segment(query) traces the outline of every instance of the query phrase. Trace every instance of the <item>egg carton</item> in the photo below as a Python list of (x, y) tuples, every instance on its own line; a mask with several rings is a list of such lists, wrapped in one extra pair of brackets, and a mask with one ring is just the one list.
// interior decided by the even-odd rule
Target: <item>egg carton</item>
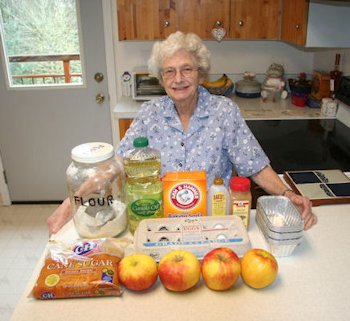
[(135, 232), (134, 236), (135, 248), (136, 252), (148, 254), (158, 261), (167, 253), (173, 250), (179, 249), (186, 250), (194, 254), (200, 260), (212, 249), (220, 247), (226, 247), (232, 249), (239, 257), (243, 256), (245, 252), (251, 248), (251, 244), (248, 235), (247, 231), (240, 217), (231, 215), (227, 216), (217, 217), (212, 216), (171, 218), (145, 219), (140, 222)]

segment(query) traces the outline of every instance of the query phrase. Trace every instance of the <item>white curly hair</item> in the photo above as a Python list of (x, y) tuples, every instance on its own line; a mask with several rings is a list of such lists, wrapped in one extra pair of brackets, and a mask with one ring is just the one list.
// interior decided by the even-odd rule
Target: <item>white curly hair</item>
[(210, 69), (210, 53), (206, 46), (203, 43), (200, 37), (193, 33), (188, 33), (186, 34), (180, 31), (171, 34), (163, 41), (159, 41), (154, 44), (152, 50), (150, 58), (148, 61), (148, 67), (150, 74), (156, 77), (162, 82), (161, 70), (164, 58), (171, 56), (181, 49), (185, 50), (192, 55), (197, 65), (199, 73), (199, 78), (204, 81), (207, 77)]

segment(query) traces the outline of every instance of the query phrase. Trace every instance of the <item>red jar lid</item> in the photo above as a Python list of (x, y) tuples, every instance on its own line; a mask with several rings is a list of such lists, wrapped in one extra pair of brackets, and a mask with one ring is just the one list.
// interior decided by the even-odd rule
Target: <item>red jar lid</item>
[(241, 177), (237, 176), (230, 179), (230, 189), (236, 191), (246, 191), (250, 189), (250, 181), (249, 179), (245, 177)]

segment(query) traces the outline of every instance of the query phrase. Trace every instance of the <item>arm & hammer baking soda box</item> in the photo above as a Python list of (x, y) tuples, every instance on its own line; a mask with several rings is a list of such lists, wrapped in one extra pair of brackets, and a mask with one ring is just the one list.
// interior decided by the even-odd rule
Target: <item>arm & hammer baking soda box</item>
[(169, 218), (191, 216), (189, 217), (206, 216), (206, 175), (205, 171), (186, 171), (184, 172), (167, 172), (163, 177), (163, 194), (164, 216)]

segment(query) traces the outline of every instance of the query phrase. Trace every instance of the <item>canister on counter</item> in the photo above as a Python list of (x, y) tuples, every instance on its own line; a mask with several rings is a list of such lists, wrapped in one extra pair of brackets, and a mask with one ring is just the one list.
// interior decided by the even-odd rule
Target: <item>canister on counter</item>
[(312, 86), (311, 95), (316, 99), (320, 100), (325, 97), (329, 97), (330, 95), (330, 74), (325, 72), (319, 71), (314, 71), (313, 75)]
[(93, 142), (75, 146), (71, 152), (72, 163), (68, 167), (66, 172), (68, 191), (73, 213), (73, 219), (77, 231), (80, 236), (86, 238), (92, 238), (113, 237), (123, 232), (127, 226), (127, 217), (124, 190), (125, 179), (123, 170), (120, 164), (114, 159), (114, 149), (112, 145), (101, 142)]
[(337, 113), (337, 109), (338, 105), (337, 101), (331, 98), (324, 98), (322, 99), (321, 108), (321, 113), (323, 116), (330, 117), (335, 117)]
[(230, 179), (230, 185), (231, 210), (231, 214), (239, 216), (242, 220), (246, 228), (248, 229), (250, 221), (250, 214), (252, 199), (252, 195), (250, 189), (251, 184), (249, 178), (237, 176)]

